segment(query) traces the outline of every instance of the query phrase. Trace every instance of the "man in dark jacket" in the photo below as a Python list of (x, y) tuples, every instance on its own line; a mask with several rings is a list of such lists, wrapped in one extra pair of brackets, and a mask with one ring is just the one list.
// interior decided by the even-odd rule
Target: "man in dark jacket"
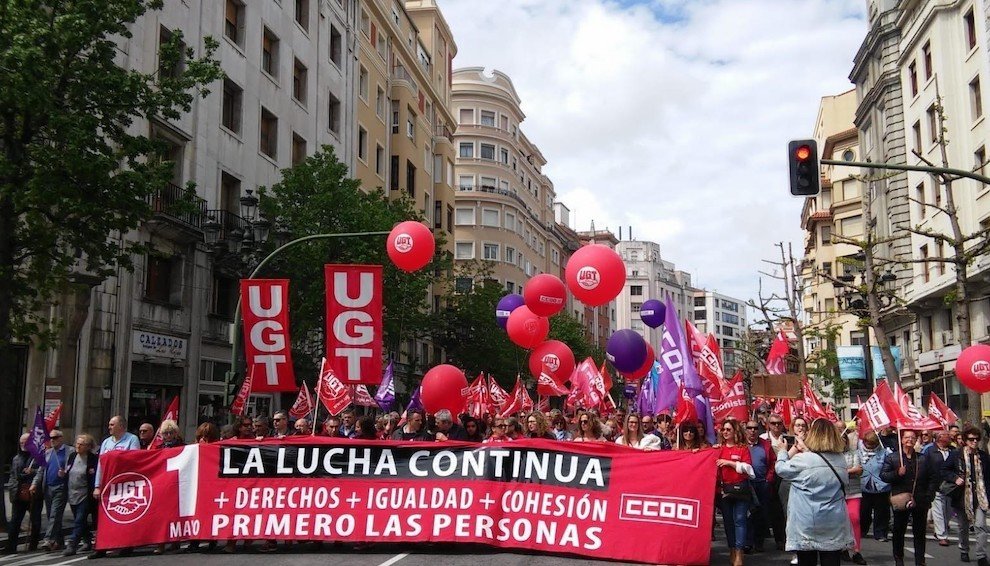
[[(43, 502), (41, 498), (33, 496), (29, 490), (38, 469), (38, 465), (31, 454), (27, 452), (26, 444), (30, 438), (29, 433), (23, 433), (19, 440), (19, 450), (12, 459), (10, 477), (6, 486), (12, 509), (12, 518), (8, 530), (8, 540), (5, 552), (11, 554), (16, 553), (20, 529), (25, 515), (30, 511), (31, 518), (28, 551), (37, 550), (41, 532), (41, 517)], [(22, 495), (27, 495), (26, 501)]]
[(976, 556), (980, 566), (990, 566), (987, 554), (987, 533), (986, 520), (990, 506), (988, 502), (990, 491), (990, 456), (984, 451), (978, 448), (981, 437), (981, 430), (975, 427), (968, 427), (961, 435), (964, 446), (951, 452), (943, 466), (941, 480), (955, 484), (959, 488), (952, 495), (952, 504), (956, 511), (960, 526), (959, 548), (962, 562), (969, 562), (969, 529), (971, 524), (976, 532)]
[(911, 522), (914, 539), (915, 556), (923, 561), (925, 555), (927, 516), (940, 477), (938, 473), (923, 456), (915, 452), (914, 447), (917, 439), (916, 432), (909, 430), (901, 431), (899, 453), (892, 453), (885, 458), (880, 477), (891, 486), (892, 503), (897, 498), (897, 494), (911, 493), (911, 502), (906, 509), (894, 508), (892, 541), (895, 566), (904, 566), (904, 540), (908, 522)]
[[(936, 489), (931, 510), (935, 537), (939, 542), (939, 546), (949, 546), (948, 536), (949, 520), (951, 513), (949, 498)], [(929, 460), (929, 464), (940, 476), (946, 461), (952, 451), (951, 438), (948, 431), (936, 431), (933, 436), (934, 441), (923, 454), (924, 459)]]

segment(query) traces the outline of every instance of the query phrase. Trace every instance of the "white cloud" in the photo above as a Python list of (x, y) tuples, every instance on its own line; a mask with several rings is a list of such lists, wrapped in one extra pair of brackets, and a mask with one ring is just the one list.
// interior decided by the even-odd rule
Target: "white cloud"
[(792, 241), (800, 254), (800, 201), (789, 196), (787, 185), (786, 140), (811, 136), (820, 98), (846, 91), (853, 57), (866, 31), (862, 0), (652, 0), (648, 1), (572, 0), (439, 0), (459, 48), (454, 67), (481, 66), (500, 69), (512, 78), (528, 116), (522, 127), (549, 160), (545, 170), (577, 222), (574, 228), (632, 226), (636, 237), (659, 242), (663, 256), (694, 275), (696, 284), (744, 299), (755, 297), (760, 259), (776, 257), (775, 242)]

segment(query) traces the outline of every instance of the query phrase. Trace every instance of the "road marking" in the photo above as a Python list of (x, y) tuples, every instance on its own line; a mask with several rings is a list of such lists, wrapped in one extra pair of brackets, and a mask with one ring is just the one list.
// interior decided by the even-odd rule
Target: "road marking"
[[(906, 547), (905, 550), (913, 554), (916, 552), (911, 548)], [(935, 558), (932, 555), (925, 553), (925, 558)]]
[(89, 557), (86, 555), (78, 557), (48, 566), (65, 566), (72, 563), (87, 559)]
[(3, 565), (6, 566), (22, 566), (55, 558), (56, 555), (54, 556), (48, 553), (41, 553), (40, 555), (10, 563)]
[(403, 553), (397, 555), (382, 563), (377, 566), (390, 566), (400, 561), (409, 555), (409, 553)]

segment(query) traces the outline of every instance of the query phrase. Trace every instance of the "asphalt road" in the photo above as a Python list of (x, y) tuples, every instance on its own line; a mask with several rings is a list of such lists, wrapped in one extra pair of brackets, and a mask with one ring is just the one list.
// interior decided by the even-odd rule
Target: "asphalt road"
[[(583, 557), (498, 551), (479, 545), (415, 545), (381, 544), (359, 549), (348, 546), (327, 544), (319, 551), (304, 545), (295, 545), (289, 550), (281, 549), (275, 555), (257, 552), (257, 545), (248, 551), (228, 554), (219, 551), (205, 554), (179, 552), (158, 556), (152, 554), (153, 547), (145, 547), (124, 558), (110, 557), (88, 562), (85, 555), (63, 558), (60, 553), (22, 552), (15, 555), (0, 555), (0, 566), (62, 566), (79, 563), (106, 566), (141, 565), (152, 566), (203, 566), (204, 560), (211, 566), (268, 566), (273, 561), (294, 566), (324, 566), (329, 563), (335, 566), (516, 566), (618, 565), (628, 563), (590, 560)], [(953, 536), (951, 547), (939, 547), (934, 540), (929, 540), (925, 561), (929, 565), (947, 566), (961, 564)], [(871, 540), (864, 541), (863, 555), (871, 565), (893, 565), (890, 544)], [(788, 565), (792, 555), (783, 552), (770, 551), (746, 556), (746, 563), (752, 565)], [(719, 530), (713, 545), (711, 564), (728, 564), (728, 555), (723, 532)], [(913, 564), (912, 554), (907, 551), (906, 564)], [(912, 545), (909, 537), (907, 546)]]

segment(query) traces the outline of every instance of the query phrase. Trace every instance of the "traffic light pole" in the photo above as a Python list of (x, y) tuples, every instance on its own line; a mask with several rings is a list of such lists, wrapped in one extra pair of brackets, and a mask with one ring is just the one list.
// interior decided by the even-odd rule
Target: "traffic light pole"
[(990, 177), (973, 172), (954, 168), (925, 166), (900, 164), (846, 161), (826, 159), (823, 159), (819, 162), (826, 165), (856, 167), (908, 171), (917, 171), (929, 173), (954, 175), (960, 177), (968, 178), (976, 180), (986, 184), (990, 184)]
[[(231, 388), (236, 382), (236, 373), (240, 331), (242, 298), (239, 289), (235, 308), (234, 319), (231, 328), (231, 359), (230, 370), (225, 374), (224, 393), (224, 407), (229, 409), (235, 395)], [(259, 263), (250, 274), (249, 279), (254, 279), (269, 262), (279, 254), (287, 249), (308, 241), (369, 236), (388, 235), (390, 231), (374, 231), (372, 232), (338, 233), (334, 234), (318, 234), (301, 237), (291, 241), (275, 249), (263, 259)]]

